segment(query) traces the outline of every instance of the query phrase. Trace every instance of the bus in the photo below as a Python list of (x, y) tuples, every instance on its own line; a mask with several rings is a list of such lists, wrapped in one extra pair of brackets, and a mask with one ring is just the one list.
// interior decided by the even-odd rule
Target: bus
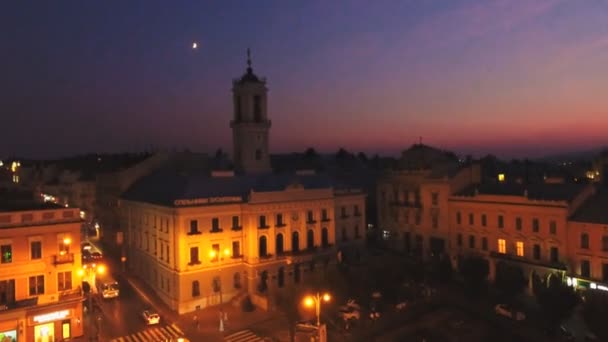
[(95, 279), (97, 291), (104, 299), (115, 298), (119, 296), (119, 286), (117, 281), (109, 274), (105, 273), (106, 274), (100, 274), (96, 275), (96, 279)]

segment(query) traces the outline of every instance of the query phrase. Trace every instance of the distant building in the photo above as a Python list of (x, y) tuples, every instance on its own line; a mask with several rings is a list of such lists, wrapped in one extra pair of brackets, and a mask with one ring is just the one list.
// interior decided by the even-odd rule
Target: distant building
[(269, 139), (270, 121), (267, 115), (267, 92), (265, 80), (256, 76), (249, 63), (246, 73), (233, 82), (234, 115), (230, 125), (233, 131), (234, 158), (235, 170), (220, 168), (209, 162), (206, 168), (194, 168), (188, 163), (170, 163), (135, 182), (124, 194), (120, 203), (121, 225), (126, 231), (127, 264), (131, 271), (146, 281), (173, 310), (182, 313), (230, 301), (238, 301), (248, 294), (255, 304), (263, 308), (272, 308), (276, 295), (285, 288), (321, 279), (328, 268), (339, 262), (355, 259), (362, 253), (365, 233), (365, 195), (359, 188), (353, 188), (326, 175), (310, 170), (272, 174), (269, 153)]
[(55, 205), (34, 202), (31, 194), (24, 196), (17, 193), (0, 193), (0, 335), (11, 337), (10, 341), (48, 341), (67, 340), (83, 335), (83, 327), (82, 294), (79, 273), (81, 269), (80, 240), (80, 232), (81, 222), (78, 208), (66, 208)]

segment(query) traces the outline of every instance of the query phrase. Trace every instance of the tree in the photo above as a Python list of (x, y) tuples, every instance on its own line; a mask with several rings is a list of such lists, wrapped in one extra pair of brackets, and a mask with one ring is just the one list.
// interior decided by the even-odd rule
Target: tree
[(481, 290), (485, 288), (486, 282), (489, 272), (489, 266), (487, 260), (480, 257), (471, 256), (464, 259), (461, 263), (460, 268), (460, 272), (464, 279), (466, 288), (471, 295), (479, 294)]
[(587, 290), (585, 294), (585, 300), (583, 306), (583, 315), (586, 323), (592, 332), (597, 336), (599, 341), (608, 341), (608, 325), (606, 325), (606, 317), (608, 317), (608, 293), (603, 291), (595, 290)]
[(566, 285), (561, 278), (554, 277), (544, 287), (540, 287), (537, 291), (536, 299), (543, 312), (543, 316), (546, 320), (547, 326), (552, 333), (559, 327), (561, 323), (571, 315), (575, 307), (579, 304), (580, 299), (572, 287)]
[(523, 273), (522, 269), (517, 266), (507, 264), (503, 262), (499, 262), (496, 266), (496, 272), (495, 285), (502, 293), (507, 301), (511, 302), (514, 298), (516, 296), (522, 293), (527, 283)]

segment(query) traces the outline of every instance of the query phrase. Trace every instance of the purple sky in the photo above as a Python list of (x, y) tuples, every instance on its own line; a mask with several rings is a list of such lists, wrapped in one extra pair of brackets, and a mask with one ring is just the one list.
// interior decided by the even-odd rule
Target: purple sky
[[(188, 148), (197, 151), (231, 150), (231, 80), (244, 72), (246, 47), (252, 48), (254, 72), (268, 78), (272, 152), (302, 151), (310, 146), (327, 153), (344, 147), (352, 151), (395, 153), (423, 137), (423, 142), (462, 153), (493, 154), (504, 157), (533, 157), (557, 152), (593, 148), (608, 143), (608, 2), (600, 0), (516, 0), (444, 1), (435, 0), (364, 1), (114, 1), (0, 2), (0, 65), (1, 158), (13, 154), (28, 157), (58, 157), (77, 153), (135, 151), (154, 146), (160, 148)], [(193, 40), (199, 42), (199, 50), (190, 50)]]

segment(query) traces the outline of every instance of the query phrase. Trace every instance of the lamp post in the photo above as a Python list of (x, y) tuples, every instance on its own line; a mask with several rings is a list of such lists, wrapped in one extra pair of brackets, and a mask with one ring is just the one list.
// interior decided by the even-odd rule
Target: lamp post
[(304, 298), (304, 305), (308, 307), (312, 307), (315, 306), (317, 321), (317, 327), (321, 326), (320, 325), (321, 303), (322, 301), (327, 302), (331, 301), (331, 296), (327, 293), (325, 293), (321, 295), (321, 293), (317, 292), (316, 295), (310, 295)]

